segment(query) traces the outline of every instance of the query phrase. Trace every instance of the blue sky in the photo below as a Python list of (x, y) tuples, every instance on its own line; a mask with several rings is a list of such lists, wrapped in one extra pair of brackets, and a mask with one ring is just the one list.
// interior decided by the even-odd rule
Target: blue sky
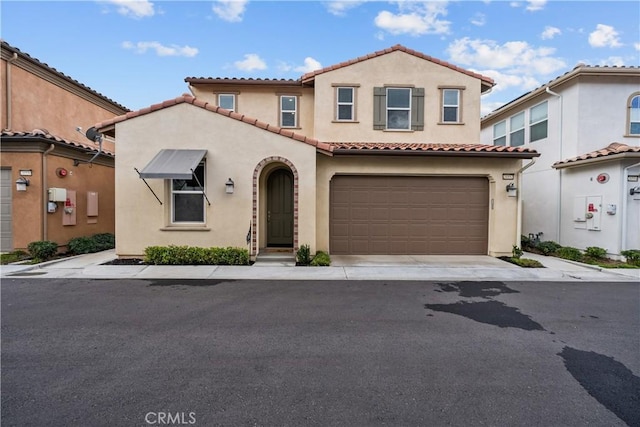
[(620, 66), (640, 66), (640, 4), (636, 1), (557, 1), (553, 0), (505, 1), (248, 1), (242, 0), (204, 1), (103, 0), (99, 1), (19, 1), (3, 0), (0, 4), (2, 40), (126, 107), (135, 110), (187, 93), (186, 77), (298, 78), (307, 71), (338, 63), (399, 44), (493, 78), (498, 84), (491, 93), (481, 99), (484, 114), (570, 70), (577, 64)]

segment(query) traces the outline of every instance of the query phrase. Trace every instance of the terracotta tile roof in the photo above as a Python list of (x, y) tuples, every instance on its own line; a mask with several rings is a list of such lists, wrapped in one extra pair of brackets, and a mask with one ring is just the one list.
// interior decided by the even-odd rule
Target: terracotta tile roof
[(494, 86), (495, 84), (494, 80), (489, 77), (467, 70), (450, 63), (405, 47), (398, 44), (389, 48), (344, 62), (330, 66), (304, 74), (301, 78), (302, 83), (307, 83), (313, 80), (317, 75), (345, 67), (377, 57), (398, 51), (404, 52), (448, 68), (479, 79), (487, 86), (487, 89)]
[(93, 126), (99, 131), (103, 130), (116, 124), (135, 117), (141, 116), (179, 104), (187, 103), (201, 108), (257, 127), (313, 146), (322, 151), (329, 152), (330, 146), (327, 144), (301, 134), (296, 133), (291, 130), (272, 125), (247, 116), (242, 114), (230, 111), (204, 101), (202, 101), (188, 94), (183, 94), (182, 96), (135, 111), (100, 122)]
[(451, 144), (429, 143), (385, 143), (363, 142), (333, 142), (329, 143), (333, 154), (383, 154), (387, 155), (404, 154), (431, 155), (460, 156), (484, 156), (530, 158), (539, 156), (539, 153), (529, 148), (521, 147), (511, 147), (490, 145), (474, 144)]
[(129, 111), (129, 109), (85, 85), (55, 69), (47, 64), (40, 61), (21, 51), (17, 48), (12, 46), (5, 41), (0, 39), (1, 50), (15, 54), (36, 65), (60, 77), (70, 83), (89, 92), (105, 101), (122, 110)]
[(187, 77), (183, 80), (188, 83), (203, 84), (222, 84), (245, 85), (276, 85), (299, 86), (302, 84), (300, 80), (288, 79), (265, 79), (243, 78), (209, 77)]
[(590, 162), (597, 159), (607, 160), (607, 159), (617, 155), (635, 157), (640, 157), (640, 146), (630, 146), (622, 143), (614, 142), (608, 146), (599, 150), (594, 151), (578, 156), (556, 162), (552, 166), (555, 168), (559, 168), (571, 166), (584, 163), (585, 162)]
[[(51, 134), (46, 130), (40, 129), (35, 129), (31, 131), (19, 131), (3, 130), (1, 133), (2, 140), (8, 141), (14, 139), (18, 140), (31, 139), (44, 139), (56, 143), (89, 151), (98, 151), (98, 144), (82, 143), (65, 139), (55, 135)], [(109, 150), (104, 149), (103, 145), (103, 154), (114, 157), (115, 153)]]
[(510, 111), (529, 100), (545, 93), (547, 88), (551, 90), (559, 86), (565, 82), (583, 75), (594, 76), (619, 75), (636, 76), (640, 76), (640, 67), (634, 66), (593, 66), (580, 63), (571, 70), (530, 91), (523, 94), (496, 109), (484, 116), (481, 120), (483, 122)]

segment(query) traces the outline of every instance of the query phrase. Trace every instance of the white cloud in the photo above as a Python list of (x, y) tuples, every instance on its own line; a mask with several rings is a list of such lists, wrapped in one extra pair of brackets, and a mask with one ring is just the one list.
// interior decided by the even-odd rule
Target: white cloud
[(220, 18), (226, 21), (231, 22), (238, 22), (242, 21), (248, 0), (216, 0), (212, 8), (213, 12)]
[(593, 47), (618, 47), (622, 46), (618, 37), (618, 32), (611, 26), (603, 24), (598, 24), (595, 30), (589, 34), (589, 44)]
[(146, 0), (102, 0), (106, 3), (117, 6), (117, 12), (121, 15), (138, 19), (155, 15), (154, 4)]
[(561, 30), (558, 28), (550, 26), (546, 26), (544, 30), (541, 35), (541, 38), (544, 40), (548, 39), (552, 39), (557, 35), (558, 35), (562, 34)]
[(635, 50), (640, 51), (640, 42), (636, 42), (638, 43), (634, 43), (634, 46)]
[(567, 66), (564, 61), (551, 55), (555, 53), (555, 49), (546, 47), (534, 48), (524, 41), (511, 41), (500, 45), (492, 40), (471, 39), (466, 37), (454, 41), (450, 44), (447, 50), (453, 62), (470, 66), (488, 68), (509, 69), (528, 74), (549, 74)]
[(147, 41), (133, 43), (129, 41), (122, 42), (122, 47), (128, 50), (132, 50), (136, 53), (143, 54), (150, 50), (154, 50), (158, 56), (174, 56), (193, 57), (197, 55), (199, 51), (199, 49), (188, 46), (181, 46), (175, 45), (165, 46), (156, 41), (145, 42)]
[(306, 57), (304, 61), (304, 65), (300, 66), (294, 68), (294, 71), (302, 73), (306, 73), (323, 68), (320, 62), (311, 57)]
[(244, 71), (265, 70), (267, 67), (266, 63), (256, 54), (244, 54), (244, 60), (234, 62), (234, 66), (238, 69)]
[(543, 9), (547, 2), (547, 0), (528, 0), (527, 2), (528, 4), (526, 8), (527, 11), (535, 12)]
[(611, 57), (597, 61), (597, 65), (608, 66), (624, 66), (625, 62), (623, 58), (619, 56), (609, 56)]
[(332, 0), (324, 3), (328, 11), (332, 14), (336, 16), (345, 16), (347, 11), (356, 7), (366, 2), (365, 1), (351, 0)]
[(473, 18), (472, 17), (470, 21), (473, 25), (480, 26), (484, 26), (486, 23), (486, 18), (485, 14), (481, 13), (476, 13)]
[(398, 8), (398, 13), (393, 13), (385, 10), (378, 13), (374, 21), (375, 25), (383, 30), (395, 35), (408, 34), (413, 36), (417, 36), (425, 34), (448, 34), (451, 22), (439, 18), (447, 15), (447, 1), (427, 1), (421, 2), (415, 1), (396, 1)]

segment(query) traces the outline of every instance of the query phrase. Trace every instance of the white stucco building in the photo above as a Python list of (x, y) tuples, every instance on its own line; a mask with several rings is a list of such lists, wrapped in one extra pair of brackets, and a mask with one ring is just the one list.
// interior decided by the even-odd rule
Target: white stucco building
[(521, 189), (523, 208), (523, 235), (541, 233), (540, 239), (555, 241), (562, 245), (584, 249), (590, 246), (605, 248), (611, 256), (619, 255), (622, 250), (640, 248), (640, 78), (640, 69), (636, 67), (601, 67), (578, 65), (574, 69), (496, 110), (481, 120), (481, 143), (515, 147), (524, 146), (534, 149), (542, 155), (523, 173)]

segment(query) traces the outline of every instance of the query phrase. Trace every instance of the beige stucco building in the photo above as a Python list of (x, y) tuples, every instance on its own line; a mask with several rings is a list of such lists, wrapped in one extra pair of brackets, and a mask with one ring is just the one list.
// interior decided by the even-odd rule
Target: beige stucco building
[(296, 80), (268, 80), (186, 77), (191, 93), (95, 125), (99, 131), (116, 138), (119, 153), (116, 159), (116, 253), (122, 257), (140, 256), (151, 245), (231, 246), (248, 247), (253, 258), (273, 247), (293, 251), (305, 244), (332, 254), (471, 254), (508, 255), (519, 239), (519, 207), (517, 191), (506, 191), (509, 184), (516, 188), (523, 160), (538, 156), (532, 149), (480, 145), (480, 95), (494, 86), (493, 80), (396, 44), (391, 48), (309, 73)]
[[(70, 238), (115, 232), (114, 142), (106, 138), (100, 143), (85, 136), (86, 131), (97, 121), (124, 114), (129, 110), (3, 41), (0, 47), (1, 56), (0, 71), (0, 112), (1, 125), (0, 148), (1, 219), (0, 251), (5, 252), (26, 248), (31, 241), (48, 240), (55, 241), (63, 252)], [(57, 201), (51, 201), (50, 188), (65, 190), (55, 192)], [(79, 133), (77, 127), (85, 128)]]

